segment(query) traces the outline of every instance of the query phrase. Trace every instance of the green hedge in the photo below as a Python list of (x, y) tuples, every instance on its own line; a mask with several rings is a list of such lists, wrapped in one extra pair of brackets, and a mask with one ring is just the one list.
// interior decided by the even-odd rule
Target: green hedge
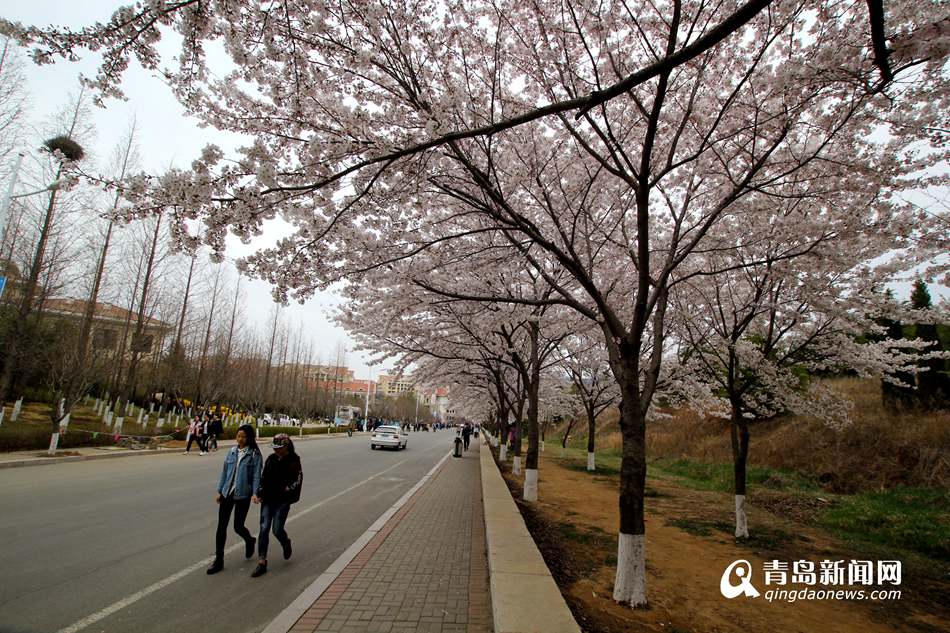
[[(256, 428), (258, 437), (272, 437), (280, 433), (285, 433), (293, 437), (300, 435), (300, 427), (266, 426)], [(346, 427), (304, 427), (303, 432), (304, 435), (322, 435), (330, 433), (337, 433), (346, 432)], [(237, 426), (225, 427), (220, 439), (234, 439), (238, 428)]]

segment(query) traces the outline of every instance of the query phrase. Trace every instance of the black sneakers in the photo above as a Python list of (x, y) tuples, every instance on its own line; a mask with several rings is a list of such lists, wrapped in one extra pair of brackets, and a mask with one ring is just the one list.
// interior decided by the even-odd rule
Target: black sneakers
[(217, 573), (223, 570), (224, 566), (222, 560), (216, 558), (210, 567), (206, 571), (207, 575), (212, 575)]
[(291, 542), (289, 538), (282, 544), (283, 556), (285, 560), (289, 559), (292, 555), (292, 551)]
[(254, 554), (256, 542), (256, 538), (252, 537), (249, 541), (245, 541), (245, 558), (248, 559), (252, 558)]
[(253, 572), (250, 576), (255, 578), (261, 576), (267, 572), (267, 565), (266, 561), (262, 562), (258, 562), (257, 566)]

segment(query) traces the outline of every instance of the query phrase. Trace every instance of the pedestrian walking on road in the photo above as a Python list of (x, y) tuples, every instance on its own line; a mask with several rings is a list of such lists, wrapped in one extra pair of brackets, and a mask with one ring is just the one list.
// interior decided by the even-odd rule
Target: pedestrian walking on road
[(218, 520), (215, 541), (215, 560), (207, 570), (207, 574), (215, 574), (223, 569), (224, 548), (226, 541), (227, 527), (232, 511), (234, 512), (233, 530), (245, 540), (245, 558), (251, 558), (254, 552), (256, 541), (245, 525), (246, 518), (251, 502), (260, 503), (256, 493), (260, 486), (263, 463), (262, 455), (256, 444), (254, 427), (246, 424), (239, 427), (236, 437), (237, 444), (227, 452), (219, 479), (215, 501), (219, 505)]
[(186, 449), (183, 454), (190, 453), (190, 449), (193, 442), (197, 441), (200, 451), (201, 456), (205, 454), (205, 449), (201, 431), (202, 424), (201, 423), (200, 415), (196, 414), (190, 422), (188, 428)]
[(252, 577), (259, 577), (267, 572), (267, 558), (270, 530), (281, 545), (284, 559), (290, 559), (292, 552), (291, 541), (285, 530), (285, 526), (291, 505), (299, 501), (303, 478), (301, 463), (288, 434), (275, 435), (270, 446), (274, 451), (265, 462), (257, 495), (261, 502), (260, 527), (258, 539), (258, 565), (252, 573)]
[(214, 452), (218, 450), (218, 445), (217, 440), (223, 432), (223, 424), (221, 414), (217, 412), (208, 425), (209, 432), (206, 441), (206, 451), (209, 452), (212, 450), (212, 444)]

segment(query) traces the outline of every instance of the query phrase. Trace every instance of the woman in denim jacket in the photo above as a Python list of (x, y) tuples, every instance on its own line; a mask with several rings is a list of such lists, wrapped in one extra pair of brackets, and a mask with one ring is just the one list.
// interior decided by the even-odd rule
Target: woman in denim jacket
[(207, 570), (207, 574), (215, 574), (223, 569), (223, 559), (228, 521), (233, 509), (234, 513), (234, 531), (245, 540), (245, 558), (251, 558), (254, 553), (256, 540), (244, 525), (251, 501), (259, 503), (256, 492), (260, 484), (263, 460), (255, 440), (255, 432), (252, 426), (246, 424), (239, 427), (236, 437), (238, 443), (227, 452), (218, 484), (215, 500), (219, 505), (218, 522), (215, 541), (215, 560)]

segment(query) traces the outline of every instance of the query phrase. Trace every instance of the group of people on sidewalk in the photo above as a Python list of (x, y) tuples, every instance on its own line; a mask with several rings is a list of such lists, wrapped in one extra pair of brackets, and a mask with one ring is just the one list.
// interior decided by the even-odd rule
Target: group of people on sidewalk
[(197, 442), (201, 455), (205, 455), (212, 450), (217, 451), (218, 446), (217, 441), (223, 432), (223, 421), (220, 413), (213, 414), (209, 413), (196, 413), (189, 422), (186, 448), (183, 454), (189, 454), (193, 442)]
[[(257, 444), (255, 429), (247, 423), (238, 428), (235, 445), (226, 454), (214, 499), (218, 506), (218, 520), (215, 538), (215, 558), (207, 573), (216, 574), (224, 568), (223, 563), (228, 524), (233, 513), (233, 529), (245, 542), (245, 558), (252, 559), (256, 546), (259, 562), (251, 575), (255, 578), (267, 573), (267, 558), (271, 531), (281, 546), (284, 559), (289, 559), (292, 554), (291, 541), (285, 529), (290, 507), (300, 499), (303, 477), (300, 459), (289, 436), (283, 433), (273, 436), (270, 447), (274, 451), (265, 461)], [(259, 534), (256, 539), (244, 524), (252, 502), (261, 505)]]

